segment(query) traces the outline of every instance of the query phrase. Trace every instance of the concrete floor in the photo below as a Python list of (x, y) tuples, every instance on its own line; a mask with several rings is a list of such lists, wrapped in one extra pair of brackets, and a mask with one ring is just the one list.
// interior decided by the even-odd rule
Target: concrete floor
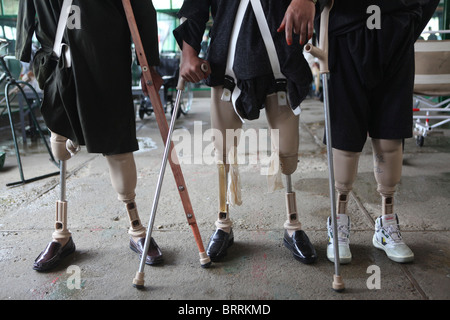
[[(450, 152), (450, 130), (444, 129), (425, 139), (424, 147), (417, 147), (414, 139), (406, 140), (403, 175), (395, 200), (404, 239), (415, 253), (415, 262), (408, 264), (400, 264), (390, 261), (383, 252), (373, 247), (371, 242), (375, 218), (380, 214), (380, 201), (372, 171), (372, 159), (370, 143), (364, 148), (359, 167), (359, 173), (349, 205), (352, 222), (351, 247), (354, 261), (340, 267), (346, 289), (344, 293), (335, 293), (331, 287), (335, 267), (326, 258), (326, 219), (330, 213), (326, 150), (321, 142), (324, 121), (321, 102), (309, 100), (304, 103), (299, 131), (301, 135), (298, 169), (292, 177), (302, 224), (317, 250), (320, 259), (314, 265), (304, 265), (295, 260), (282, 243), (285, 208), (284, 190), (268, 193), (265, 175), (261, 175), (261, 160), (253, 164), (252, 139), (247, 140), (247, 148), (239, 154), (249, 161), (240, 167), (243, 192), (243, 205), (229, 209), (234, 222), (235, 242), (224, 261), (205, 269), (200, 267), (198, 250), (183, 211), (171, 170), (167, 167), (154, 227), (153, 235), (164, 253), (164, 265), (145, 268), (145, 290), (133, 289), (132, 281), (139, 266), (139, 257), (128, 248), (128, 222), (124, 206), (118, 201), (110, 183), (106, 161), (101, 155), (89, 154), (84, 149), (68, 162), (67, 194), (70, 229), (77, 247), (76, 253), (67, 258), (59, 268), (51, 272), (39, 273), (32, 270), (33, 261), (51, 239), (56, 202), (59, 192), (59, 181), (57, 176), (16, 187), (6, 187), (6, 183), (19, 180), (19, 172), (11, 140), (7, 133), (2, 135), (1, 146), (7, 153), (5, 166), (0, 172), (0, 280), (0, 299), (49, 300), (113, 300), (176, 300), (183, 307), (188, 300), (222, 300), (230, 302), (240, 300), (444, 300), (450, 299)], [(208, 98), (196, 99), (189, 114), (180, 116), (174, 136), (193, 208), (205, 247), (213, 230), (218, 205), (216, 168), (212, 161), (208, 130), (210, 126)], [(141, 150), (135, 154), (138, 171), (137, 203), (143, 224), (148, 223), (163, 152), (162, 140), (153, 114), (137, 121), (137, 129)], [(29, 141), (26, 146), (21, 144), (23, 166), (26, 179), (56, 171), (41, 143)], [(245, 124), (246, 134), (267, 128), (264, 111), (259, 119)], [(268, 149), (263, 138), (256, 151), (261, 159), (268, 158), (264, 151)]]

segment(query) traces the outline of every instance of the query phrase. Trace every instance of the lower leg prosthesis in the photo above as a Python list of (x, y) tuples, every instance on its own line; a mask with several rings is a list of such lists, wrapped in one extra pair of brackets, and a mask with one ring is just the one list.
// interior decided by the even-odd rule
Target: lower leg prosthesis
[(126, 153), (122, 154), (105, 156), (109, 167), (111, 183), (118, 195), (118, 199), (126, 204), (126, 208), (130, 224), (130, 227), (128, 232), (132, 237), (139, 238), (146, 236), (146, 230), (141, 223), (135, 201), (135, 190), (137, 183), (137, 176), (136, 167), (133, 154), (131, 153)]
[(295, 192), (292, 191), (291, 175), (286, 175), (286, 201), (287, 219), (285, 223), (284, 222), (284, 227), (287, 231), (290, 236), (293, 232), (301, 229), (301, 224), (298, 219), (298, 215), (297, 208)]
[(134, 201), (126, 204), (126, 207), (130, 223), (130, 227), (128, 233), (133, 237), (138, 238), (142, 238), (146, 236), (146, 230), (142, 224), (141, 223), (136, 206), (135, 202)]
[(218, 220), (216, 220), (215, 224), (217, 228), (222, 230), (228, 233), (231, 231), (232, 223), (229, 217), (229, 206), (227, 202), (227, 169), (225, 164), (219, 162), (218, 166), (219, 182), (219, 213)]
[(55, 230), (52, 235), (53, 239), (57, 241), (63, 241), (69, 239), (71, 235), (70, 231), (67, 228), (67, 202), (65, 198), (66, 196), (65, 192), (66, 188), (66, 161), (60, 161), (60, 199), (56, 203), (56, 211), (55, 226)]

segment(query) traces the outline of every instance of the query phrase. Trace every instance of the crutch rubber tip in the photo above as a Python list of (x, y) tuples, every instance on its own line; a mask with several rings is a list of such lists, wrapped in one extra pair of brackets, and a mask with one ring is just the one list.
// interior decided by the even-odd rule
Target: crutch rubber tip
[(144, 273), (142, 272), (137, 272), (135, 278), (133, 280), (133, 287), (134, 287), (138, 289), (144, 289)]
[(202, 269), (203, 268), (209, 268), (211, 266), (211, 262), (210, 258), (205, 252), (201, 252), (200, 254), (199, 252), (200, 257), (200, 261)]
[(345, 290), (345, 286), (343, 281), (342, 280), (341, 276), (334, 275), (332, 287), (334, 291), (339, 292), (339, 293), (344, 291)]

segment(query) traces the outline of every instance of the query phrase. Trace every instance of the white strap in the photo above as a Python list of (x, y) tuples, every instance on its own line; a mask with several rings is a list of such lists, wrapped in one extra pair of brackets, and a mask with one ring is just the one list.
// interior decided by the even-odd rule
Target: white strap
[[(250, 0), (241, 0), (236, 15), (231, 35), (228, 51), (226, 70), (225, 74), (233, 78), (236, 83), (236, 78), (235, 74), (233, 70), (234, 60), (236, 52), (236, 48), (237, 40), (244, 16)], [(237, 111), (235, 105), (235, 103), (239, 96), (241, 91), (236, 84), (232, 93), (228, 89), (224, 88), (224, 91), (222, 97), (222, 101), (229, 101), (231, 100), (236, 113), (244, 124), (244, 121)]]
[[(277, 53), (271, 33), (260, 0), (250, 0), (253, 10), (255, 14), (260, 31), (268, 54), (274, 76), (276, 80), (281, 79), (285, 79), (285, 76), (281, 72), (281, 70)], [(287, 105), (287, 92), (277, 92), (278, 105), (282, 106)]]
[(250, 0), (253, 10), (255, 14), (260, 31), (267, 50), (274, 75), (275, 79), (285, 79), (284, 75), (282, 74), (276, 49), (273, 40), (265, 15), (260, 0)]
[(53, 50), (57, 57), (59, 58), (61, 55), (62, 48), (61, 46), (64, 33), (65, 29), (67, 25), (68, 18), (71, 10), (72, 0), (64, 0), (60, 14), (57, 30), (54, 43)]
[[(266, 48), (274, 75), (275, 79), (285, 79), (285, 76), (282, 74), (276, 49), (273, 40), (260, 0), (241, 0), (236, 15), (231, 35), (228, 51), (226, 70), (225, 74), (231, 77), (236, 81), (236, 77), (233, 69), (237, 40), (242, 24), (245, 13), (249, 3), (251, 3)], [(228, 89), (224, 89), (224, 93), (221, 100), (228, 101), (232, 100), (236, 112), (235, 103), (241, 92), (237, 85), (236, 85), (232, 93)], [(280, 105), (287, 105), (287, 100), (286, 93), (278, 93), (278, 100)], [(242, 122), (245, 121), (241, 118)]]

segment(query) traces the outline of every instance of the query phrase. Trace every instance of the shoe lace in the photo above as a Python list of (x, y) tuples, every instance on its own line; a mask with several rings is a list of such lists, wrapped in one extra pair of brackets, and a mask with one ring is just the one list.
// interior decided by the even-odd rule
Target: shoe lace
[(384, 233), (388, 235), (391, 242), (393, 242), (393, 244), (398, 244), (403, 242), (403, 240), (398, 225), (389, 225), (381, 227), (383, 228)]
[[(350, 226), (342, 224), (344, 225), (339, 225), (337, 226), (338, 242), (345, 243), (347, 243), (349, 239), (349, 235), (350, 231), (349, 227)], [(330, 224), (329, 229), (331, 237), (331, 242), (333, 239), (332, 237), (333, 233), (333, 229), (331, 225)]]
[(339, 242), (347, 242), (349, 237), (349, 233), (350, 231), (348, 225), (338, 225), (338, 238)]

